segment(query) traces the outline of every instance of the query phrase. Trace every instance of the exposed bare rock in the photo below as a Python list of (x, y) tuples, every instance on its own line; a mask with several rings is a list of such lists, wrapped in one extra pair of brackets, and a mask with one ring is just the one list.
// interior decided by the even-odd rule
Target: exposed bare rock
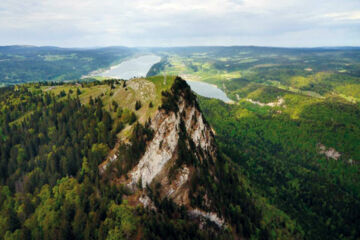
[(201, 217), (211, 221), (218, 225), (220, 227), (222, 227), (224, 224), (224, 219), (220, 218), (216, 213), (212, 212), (206, 212), (199, 209), (196, 209), (189, 211), (189, 214), (194, 217)]
[(155, 117), (152, 123), (152, 128), (157, 130), (156, 131), (153, 139), (148, 146), (144, 155), (139, 162), (135, 169), (131, 171), (130, 175), (132, 179), (132, 184), (135, 185), (141, 179), (142, 188), (146, 186), (146, 184), (150, 184), (154, 178), (162, 169), (165, 165), (172, 157), (176, 148), (179, 136), (177, 130), (179, 123), (179, 117), (177, 117), (175, 113), (171, 113), (168, 117), (165, 112), (159, 112)]
[(113, 162), (116, 160), (117, 160), (117, 156), (115, 152), (113, 155), (108, 158), (108, 161), (105, 161), (104, 164), (102, 164), (100, 165), (99, 170), (100, 174), (103, 174), (106, 170), (111, 164)]
[(331, 148), (328, 148), (324, 145), (322, 144), (320, 144), (318, 145), (319, 151), (320, 154), (324, 154), (327, 158), (331, 158), (335, 160), (338, 160), (341, 156), (341, 154), (335, 150), (336, 149), (329, 147)]
[[(199, 147), (205, 151), (212, 153), (214, 152), (212, 140), (212, 132), (210, 128), (206, 128), (201, 113), (193, 106), (186, 107), (182, 98), (182, 102), (179, 106), (179, 113), (166, 113), (161, 110), (158, 112), (152, 121), (152, 127), (155, 132), (154, 138), (149, 144), (143, 156), (136, 167), (130, 172), (129, 176), (131, 176), (131, 185), (134, 186), (141, 180), (142, 187), (144, 187), (152, 182), (156, 176), (162, 172), (163, 177), (167, 175), (169, 168), (166, 164), (177, 154), (176, 152), (178, 144), (181, 117), (185, 124), (187, 134), (190, 136), (196, 147)], [(180, 187), (188, 180), (190, 171), (185, 165), (184, 168), (180, 170), (181, 173), (175, 181), (176, 183), (176, 188)], [(172, 195), (176, 190), (172, 187), (168, 195)], [(195, 123), (194, 118), (198, 118)]]
[(142, 203), (144, 207), (148, 207), (155, 210), (156, 208), (149, 197), (145, 194), (141, 195), (139, 198), (139, 202), (141, 202)]
[(244, 99), (247, 101), (251, 103), (256, 104), (260, 106), (267, 106), (271, 107), (284, 106), (282, 105), (286, 102), (285, 101), (283, 98), (279, 98), (278, 96), (278, 100), (274, 102), (264, 103), (250, 99)]
[[(213, 155), (215, 151), (213, 141), (213, 134), (211, 128), (206, 124), (200, 111), (195, 105), (188, 104), (184, 98), (184, 96), (180, 96), (178, 104), (179, 108), (178, 112), (168, 112), (159, 109), (152, 121), (151, 127), (155, 133), (151, 142), (149, 143), (143, 156), (140, 160), (138, 164), (129, 174), (131, 178), (131, 187), (134, 188), (140, 180), (142, 187), (144, 187), (152, 182), (156, 176), (162, 172), (163, 177), (169, 171), (167, 164), (176, 154), (178, 144), (180, 127), (180, 122), (183, 121), (185, 126), (186, 132), (194, 143), (196, 147), (200, 148), (211, 155)], [(184, 167), (182, 171), (184, 171), (179, 180), (182, 185), (188, 178), (189, 172), (187, 167)], [(172, 194), (176, 189), (169, 190)]]
[[(209, 220), (214, 222), (221, 227), (225, 222), (213, 212), (203, 211), (198, 205), (195, 210), (191, 203), (191, 198), (195, 196), (203, 198), (201, 207), (210, 211), (212, 200), (209, 195), (197, 192), (197, 188), (192, 187), (194, 183), (192, 179), (205, 169), (208, 171), (209, 177), (213, 175), (217, 156), (213, 131), (204, 118), (199, 108), (195, 97), (184, 80), (179, 79), (168, 93), (164, 93), (163, 105), (159, 108), (151, 119), (150, 127), (153, 133), (152, 138), (146, 143), (145, 152), (141, 156), (136, 165), (126, 173), (126, 177), (122, 177), (120, 183), (125, 184), (132, 190), (137, 199), (138, 203), (145, 207), (152, 208), (156, 207), (152, 202), (154, 194), (149, 192), (156, 192), (157, 200), (168, 198), (178, 205), (186, 206), (191, 216)], [(134, 85), (134, 88), (141, 87)], [(112, 162), (112, 157), (108, 162)], [(207, 166), (202, 168), (199, 166)]]

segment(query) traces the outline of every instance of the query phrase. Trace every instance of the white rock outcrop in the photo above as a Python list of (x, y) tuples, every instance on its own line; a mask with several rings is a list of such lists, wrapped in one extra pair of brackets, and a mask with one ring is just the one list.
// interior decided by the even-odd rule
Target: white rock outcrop
[(278, 100), (274, 102), (264, 103), (250, 99), (244, 99), (247, 101), (254, 104), (261, 106), (266, 106), (273, 107), (282, 106), (285, 102), (286, 101), (282, 98), (279, 98), (278, 96)]
[[(163, 113), (159, 113), (155, 118), (160, 120), (161, 122), (156, 131), (153, 139), (148, 145), (144, 155), (140, 160), (138, 164), (135, 168), (130, 174), (132, 179), (132, 184), (137, 183), (141, 179), (142, 188), (146, 186), (146, 184), (150, 184), (156, 175), (162, 170), (165, 165), (172, 157), (178, 142), (179, 136), (176, 126), (180, 125), (179, 124), (179, 117), (174, 113), (172, 113), (168, 116), (162, 119), (159, 119)], [(154, 121), (156, 125), (156, 121)]]
[(222, 227), (224, 224), (224, 219), (220, 218), (216, 213), (212, 212), (206, 212), (199, 209), (194, 209), (190, 211), (189, 212), (190, 216), (197, 217), (202, 217), (211, 221), (218, 225), (220, 227)]
[(341, 154), (335, 150), (336, 149), (329, 147), (331, 148), (328, 148), (324, 145), (323, 144), (319, 144), (318, 146), (319, 148), (319, 152), (320, 154), (324, 154), (327, 158), (331, 158), (335, 160), (338, 160), (341, 156)]
[(163, 170), (166, 165), (175, 155), (176, 148), (178, 145), (180, 126), (180, 121), (183, 121), (188, 135), (190, 136), (196, 147), (201, 147), (203, 150), (213, 152), (212, 133), (210, 127), (206, 126), (201, 113), (195, 105), (187, 105), (182, 96), (179, 97), (178, 112), (171, 112), (167, 113), (163, 110), (158, 110), (151, 122), (152, 122), (151, 127), (154, 131), (154, 136), (151, 142), (149, 143), (143, 156), (140, 160), (138, 164), (129, 174), (131, 181), (130, 185), (133, 187), (140, 181), (141, 181), (142, 188), (151, 183), (156, 176)]

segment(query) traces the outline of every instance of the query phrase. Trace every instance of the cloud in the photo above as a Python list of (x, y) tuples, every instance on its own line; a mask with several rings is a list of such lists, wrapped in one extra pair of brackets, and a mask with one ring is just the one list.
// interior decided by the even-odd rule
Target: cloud
[(40, 1), (30, 0), (3, 0), (0, 9), (0, 45), (11, 44), (25, 44), (71, 46), (90, 46), (117, 45), (140, 46), (208, 45), (263, 45), (286, 46), (345, 45), (360, 45), (360, 31), (358, 27), (360, 18), (360, 1), (356, 0), (260, 0), (166, 0), (75, 0), (44, 0)]
[(360, 20), (360, 11), (350, 11), (348, 12), (341, 12), (329, 13), (324, 15), (325, 18), (330, 18), (334, 20), (342, 21), (346, 21), (350, 20), (351, 21)]

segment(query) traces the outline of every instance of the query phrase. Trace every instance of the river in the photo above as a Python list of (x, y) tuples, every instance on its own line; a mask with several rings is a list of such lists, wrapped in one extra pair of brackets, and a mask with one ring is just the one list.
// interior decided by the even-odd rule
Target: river
[(161, 60), (161, 57), (154, 55), (145, 55), (138, 57), (134, 58), (124, 61), (117, 65), (111, 67), (110, 69), (98, 74), (97, 76), (116, 78), (128, 80), (134, 77), (145, 77), (148, 71), (150, 70), (151, 66), (157, 63)]
[(203, 82), (196, 81), (192, 81), (186, 80), (187, 82), (190, 86), (193, 91), (202, 96), (210, 98), (215, 98), (223, 101), (228, 103), (231, 102), (231, 98), (230, 100), (223, 91), (216, 86), (214, 85)]
[[(154, 55), (145, 55), (138, 57), (134, 58), (124, 61), (117, 65), (111, 67), (110, 69), (100, 73), (96, 75), (98, 76), (123, 79), (127, 80), (136, 77), (145, 77), (152, 66), (160, 61), (162, 59), (158, 56)], [(185, 76), (185, 79), (190, 86), (193, 91), (202, 96), (210, 98), (214, 98), (219, 99), (225, 102), (232, 102), (226, 95), (223, 91), (214, 85), (203, 82), (187, 80)]]

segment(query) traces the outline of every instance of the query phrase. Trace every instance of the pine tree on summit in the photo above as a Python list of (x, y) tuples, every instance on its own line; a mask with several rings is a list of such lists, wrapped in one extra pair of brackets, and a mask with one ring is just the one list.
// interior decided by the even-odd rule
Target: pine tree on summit
[(136, 111), (140, 109), (142, 106), (141, 101), (139, 100), (137, 100), (135, 104), (135, 109)]

